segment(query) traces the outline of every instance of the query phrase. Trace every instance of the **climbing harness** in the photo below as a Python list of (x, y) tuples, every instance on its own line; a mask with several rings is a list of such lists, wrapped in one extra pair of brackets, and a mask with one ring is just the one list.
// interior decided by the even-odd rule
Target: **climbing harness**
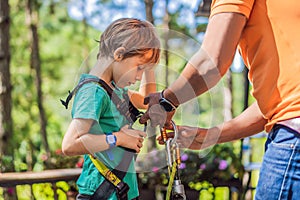
[[(106, 181), (105, 181), (99, 186), (95, 192), (91, 197), (91, 200), (105, 199), (109, 198), (112, 192), (116, 191), (117, 196), (118, 200), (128, 200), (127, 194), (130, 188), (126, 183), (121, 180), (125, 177), (125, 176), (131, 161), (133, 159), (135, 160), (137, 155), (135, 151), (131, 149), (123, 147), (125, 149), (124, 153), (123, 158), (119, 164), (118, 166), (111, 170), (100, 161), (99, 159), (95, 158), (91, 155), (89, 156), (95, 166), (101, 174), (105, 177)], [(144, 124), (144, 132), (146, 132), (147, 128), (147, 124)], [(129, 128), (132, 128), (133, 123), (129, 123)], [(103, 191), (107, 191), (104, 194)]]
[[(131, 161), (131, 160), (136, 158), (136, 153), (134, 150), (123, 147), (125, 149), (123, 158), (117, 167), (111, 170), (106, 166), (98, 159), (94, 158), (91, 154), (89, 157), (95, 166), (101, 174), (105, 177), (105, 181), (102, 182), (95, 192), (91, 197), (91, 200), (105, 199), (109, 198), (114, 191), (116, 191), (117, 197), (120, 200), (127, 200), (127, 194), (130, 188), (126, 183), (122, 181), (125, 176)], [(67, 110), (69, 102), (76, 93), (84, 84), (92, 82), (98, 84), (104, 88), (108, 94), (111, 100), (116, 106), (119, 112), (125, 117), (128, 122), (130, 128), (132, 128), (133, 124), (142, 116), (143, 112), (139, 111), (130, 101), (127, 93), (123, 94), (123, 99), (119, 98), (114, 92), (112, 88), (104, 81), (102, 79), (94, 78), (86, 78), (81, 81), (72, 91), (69, 91), (69, 95), (67, 96), (66, 100), (60, 100)], [(147, 126), (147, 122), (144, 125), (144, 132), (146, 132)]]
[(161, 127), (160, 130), (163, 141), (165, 143), (166, 157), (168, 168), (169, 177), (169, 181), (167, 189), (166, 200), (186, 200), (186, 197), (184, 187), (181, 182), (180, 178), (179, 167), (181, 162), (180, 155), (180, 151), (179, 146), (177, 142), (178, 134), (178, 130), (176, 124), (172, 121), (171, 121), (174, 131), (174, 138), (168, 138), (167, 134), (167, 130), (165, 127)]

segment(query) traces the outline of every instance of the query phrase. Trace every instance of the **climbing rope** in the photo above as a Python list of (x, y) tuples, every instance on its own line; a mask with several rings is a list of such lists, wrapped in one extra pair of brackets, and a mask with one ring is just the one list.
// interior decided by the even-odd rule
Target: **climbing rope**
[(167, 189), (166, 200), (186, 200), (185, 191), (184, 192), (184, 187), (181, 183), (178, 167), (179, 167), (181, 162), (180, 155), (180, 151), (179, 146), (177, 142), (178, 132), (176, 124), (172, 121), (171, 121), (174, 131), (174, 137), (172, 138), (168, 138), (167, 131), (168, 130), (164, 127), (160, 129), (161, 133), (161, 136), (165, 144), (166, 154), (166, 158), (168, 167), (169, 177), (169, 181)]
[(172, 170), (170, 174), (169, 181), (167, 189), (166, 198), (166, 200), (170, 200), (171, 193), (173, 185), (176, 172), (177, 165), (176, 162), (174, 162), (172, 168)]

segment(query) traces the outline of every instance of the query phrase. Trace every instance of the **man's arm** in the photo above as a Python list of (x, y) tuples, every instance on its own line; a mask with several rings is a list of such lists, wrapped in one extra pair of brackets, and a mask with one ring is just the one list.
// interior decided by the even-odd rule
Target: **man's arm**
[(264, 130), (264, 127), (267, 121), (263, 116), (256, 102), (249, 106), (245, 111), (235, 118), (215, 127), (208, 129), (194, 127), (184, 126), (180, 126), (179, 129), (180, 135), (179, 140), (181, 144), (185, 147), (192, 149), (203, 149), (208, 147), (219, 143), (223, 143), (239, 139), (253, 135), (260, 132)]
[(150, 69), (146, 69), (143, 74), (138, 92), (136, 91), (129, 90), (128, 92), (131, 101), (134, 105), (136, 107), (139, 109), (146, 109), (147, 107), (148, 106), (144, 104), (144, 98), (151, 93), (157, 92), (156, 91), (155, 73), (154, 68)]
[(191, 58), (178, 79), (173, 82), (173, 83), (164, 93), (165, 98), (178, 105), (198, 96), (206, 91), (216, 85), (229, 68), (232, 62), (241, 34), (246, 23), (246, 16), (236, 13), (220, 13), (212, 16), (208, 24), (203, 43), (200, 50)]
[[(246, 23), (246, 16), (236, 13), (221, 13), (213, 16), (209, 22), (204, 40), (200, 50), (192, 57), (178, 78), (174, 81), (172, 85), (165, 90), (163, 94), (165, 98), (176, 106), (194, 98), (205, 92), (216, 84), (227, 71), (231, 64), (243, 29)], [(148, 109), (144, 115), (140, 118), (140, 123), (144, 123), (151, 118), (151, 123), (154, 125), (161, 124), (159, 125), (168, 124), (174, 113), (172, 112), (167, 114), (158, 106), (161, 95), (160, 93), (155, 93), (149, 95), (145, 100), (148, 105)]]

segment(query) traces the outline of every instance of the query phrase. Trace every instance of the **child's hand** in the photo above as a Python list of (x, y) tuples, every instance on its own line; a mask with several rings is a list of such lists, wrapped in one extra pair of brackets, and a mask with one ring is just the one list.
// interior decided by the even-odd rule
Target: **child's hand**
[(147, 136), (145, 132), (137, 130), (132, 129), (131, 130), (127, 124), (126, 126), (122, 127), (120, 131), (118, 132), (114, 132), (114, 134), (117, 138), (117, 142), (116, 145), (124, 147), (135, 150), (138, 154), (140, 151), (140, 149), (143, 145), (144, 137), (146, 137)]

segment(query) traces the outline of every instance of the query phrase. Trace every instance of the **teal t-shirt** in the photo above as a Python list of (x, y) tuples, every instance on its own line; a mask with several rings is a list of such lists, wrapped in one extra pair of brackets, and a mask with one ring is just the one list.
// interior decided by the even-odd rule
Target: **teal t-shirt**
[[(102, 88), (99, 84), (92, 82), (83, 85), (75, 94), (72, 110), (72, 118), (93, 119), (95, 122), (89, 132), (93, 134), (105, 134), (118, 131), (127, 123), (125, 118), (117, 109), (111, 100), (104, 88)], [(93, 194), (99, 186), (105, 179), (91, 161), (88, 155), (84, 155), (84, 161), (82, 173), (77, 181), (77, 184), (80, 194), (91, 195)], [(113, 169), (118, 165), (123, 157), (124, 149), (120, 147), (115, 147), (105, 151), (95, 153), (94, 155), (104, 163), (108, 168)], [(130, 188), (128, 194), (128, 199), (136, 198), (139, 194), (138, 189), (137, 179), (134, 167), (134, 161), (133, 158), (123, 181), (127, 183)], [(116, 88), (114, 91), (121, 99), (123, 93), (128, 91), (125, 89)], [(86, 78), (98, 78), (88, 74), (81, 74), (80, 81)], [(109, 199), (113, 200), (117, 199), (115, 192)]]

